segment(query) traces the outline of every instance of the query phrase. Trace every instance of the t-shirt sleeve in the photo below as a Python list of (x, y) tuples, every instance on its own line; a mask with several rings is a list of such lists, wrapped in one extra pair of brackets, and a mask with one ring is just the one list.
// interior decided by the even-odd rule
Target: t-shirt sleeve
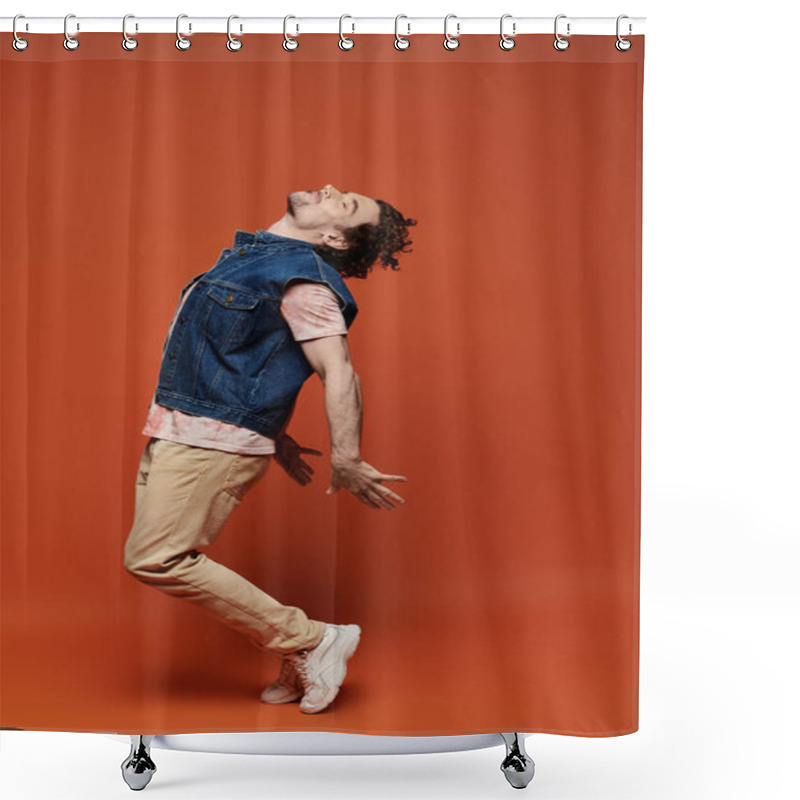
[(296, 341), (301, 341), (333, 335), (347, 334), (347, 327), (335, 294), (326, 284), (310, 282), (300, 282), (291, 284), (282, 297), (281, 313), (289, 326)]

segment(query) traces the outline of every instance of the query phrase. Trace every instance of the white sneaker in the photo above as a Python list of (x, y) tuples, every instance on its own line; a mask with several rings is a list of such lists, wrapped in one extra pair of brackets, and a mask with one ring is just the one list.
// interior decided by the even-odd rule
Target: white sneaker
[(360, 627), (354, 624), (344, 625), (327, 624), (324, 636), (316, 647), (287, 654), (283, 657), (290, 662), (296, 673), (304, 692), (299, 708), (305, 713), (316, 713), (327, 707), (335, 698), (346, 675), (346, 663), (354, 653), (359, 643), (361, 631)]
[(282, 659), (281, 671), (277, 680), (265, 688), (261, 695), (261, 701), (266, 703), (275, 704), (287, 703), (302, 698), (304, 691), (291, 661), (284, 655)]

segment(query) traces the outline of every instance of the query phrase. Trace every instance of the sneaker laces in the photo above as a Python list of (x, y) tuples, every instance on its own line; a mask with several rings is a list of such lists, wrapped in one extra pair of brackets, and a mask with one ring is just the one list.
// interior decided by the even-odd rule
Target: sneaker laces
[(292, 661), (284, 656), (282, 660), (281, 670), (278, 679), (278, 683), (293, 684), (296, 672)]
[(290, 662), (291, 666), (299, 678), (304, 687), (307, 685), (308, 673), (308, 650), (304, 649), (286, 655), (286, 661)]

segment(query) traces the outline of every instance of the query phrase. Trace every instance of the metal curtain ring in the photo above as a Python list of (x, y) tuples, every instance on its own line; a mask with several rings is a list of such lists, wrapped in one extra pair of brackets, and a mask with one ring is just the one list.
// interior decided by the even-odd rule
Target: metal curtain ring
[(21, 13), (14, 16), (12, 24), (12, 30), (13, 36), (12, 45), (14, 49), (20, 51), (25, 50), (28, 46), (29, 42), (25, 39), (18, 36), (16, 30), (17, 20), (20, 18), (26, 18)]
[[(628, 39), (620, 37), (620, 20), (630, 18), (626, 15), (621, 15), (617, 18), (616, 25), (616, 31), (617, 41), (615, 42), (615, 46), (619, 51), (624, 52), (628, 50), (632, 47), (632, 42)], [(629, 26), (629, 35), (631, 32), (631, 26), (629, 22), (628, 28)]]
[[(241, 39), (232, 36), (231, 31), (231, 22), (234, 18), (238, 19), (239, 15), (229, 15), (227, 23), (227, 35), (228, 39), (225, 46), (232, 52), (236, 52), (242, 49), (243, 43)], [(240, 30), (241, 32), (241, 25)]]
[[(295, 15), (286, 15), (284, 18), (283, 29), (284, 37), (283, 46), (286, 51), (294, 51), (299, 47), (299, 43), (298, 39), (289, 36), (287, 32), (287, 21), (291, 18), (296, 19)], [(297, 30), (299, 33), (299, 24), (296, 24)]]
[[(342, 31), (343, 21), (346, 17), (352, 19), (352, 16), (348, 14), (344, 14), (340, 16), (339, 23), (339, 34), (340, 38), (338, 44), (341, 50), (350, 50), (354, 47), (355, 43), (353, 39), (344, 36)], [(352, 25), (352, 32), (355, 32), (355, 22)]]
[[(68, 24), (68, 19), (72, 17), (76, 17), (76, 15), (72, 13), (65, 15), (64, 24), (64, 40), (63, 45), (66, 50), (74, 50), (78, 48), (79, 44), (78, 39), (69, 35), (67, 30)], [(79, 31), (79, 22), (76, 25), (76, 31)]]
[[(558, 23), (559, 19), (568, 17), (564, 14), (560, 14), (555, 17), (554, 29), (555, 37), (554, 45), (555, 49), (562, 51), (566, 50), (570, 44), (569, 40), (559, 35), (558, 30)], [(567, 36), (570, 36), (570, 24), (568, 21), (567, 26)]]
[[(180, 20), (183, 18), (188, 18), (188, 14), (183, 13), (178, 15), (176, 19), (176, 35), (177, 33), (176, 45), (177, 49), (184, 51), (188, 49), (191, 45), (191, 40), (183, 36), (180, 31)], [(191, 34), (191, 23), (189, 23), (189, 31)]]
[(460, 32), (460, 22), (457, 21), (456, 30), (456, 37), (450, 36), (447, 29), (448, 20), (452, 17), (457, 17), (457, 15), (452, 13), (447, 15), (444, 20), (444, 39), (443, 44), (446, 49), (451, 51), (456, 49), (460, 46), (460, 42), (457, 37)]
[(512, 14), (506, 13), (500, 19), (500, 38), (499, 45), (502, 50), (510, 50), (514, 48), (516, 43), (512, 37), (516, 32), (516, 26), (515, 22), (512, 22), (512, 36), (508, 36), (504, 34), (504, 22), (506, 18), (514, 16)]
[[(122, 28), (123, 37), (121, 45), (126, 51), (131, 51), (137, 48), (138, 44), (138, 40), (127, 35), (126, 28), (127, 20), (135, 16), (132, 14), (127, 14), (123, 17)], [(138, 30), (138, 23), (135, 23), (135, 29)]]
[[(401, 17), (407, 19), (407, 15), (403, 14), (400, 14), (395, 17), (395, 40), (394, 45), (397, 50), (407, 50), (411, 45), (410, 39), (401, 37), (398, 32), (398, 22)], [(408, 23), (408, 33), (410, 36), (410, 23)]]

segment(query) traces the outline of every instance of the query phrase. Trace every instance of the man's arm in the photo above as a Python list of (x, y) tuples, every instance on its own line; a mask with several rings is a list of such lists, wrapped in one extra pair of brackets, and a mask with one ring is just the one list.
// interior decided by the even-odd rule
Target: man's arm
[(395, 510), (395, 503), (405, 503), (404, 499), (383, 485), (383, 481), (407, 481), (405, 476), (384, 474), (368, 463), (362, 460), (360, 454), (360, 444), (363, 420), (360, 381), (351, 362), (346, 336), (336, 335), (299, 342), (310, 364), (320, 377), (325, 387), (325, 400), (331, 439), (331, 463), (332, 469), (330, 493), (344, 487), (367, 505), (377, 509), (384, 508)]
[(321, 380), (325, 388), (325, 402), (330, 432), (332, 464), (360, 461), (360, 446), (363, 418), (362, 398), (359, 378), (352, 365), (346, 335), (335, 335), (299, 342), (308, 361)]

